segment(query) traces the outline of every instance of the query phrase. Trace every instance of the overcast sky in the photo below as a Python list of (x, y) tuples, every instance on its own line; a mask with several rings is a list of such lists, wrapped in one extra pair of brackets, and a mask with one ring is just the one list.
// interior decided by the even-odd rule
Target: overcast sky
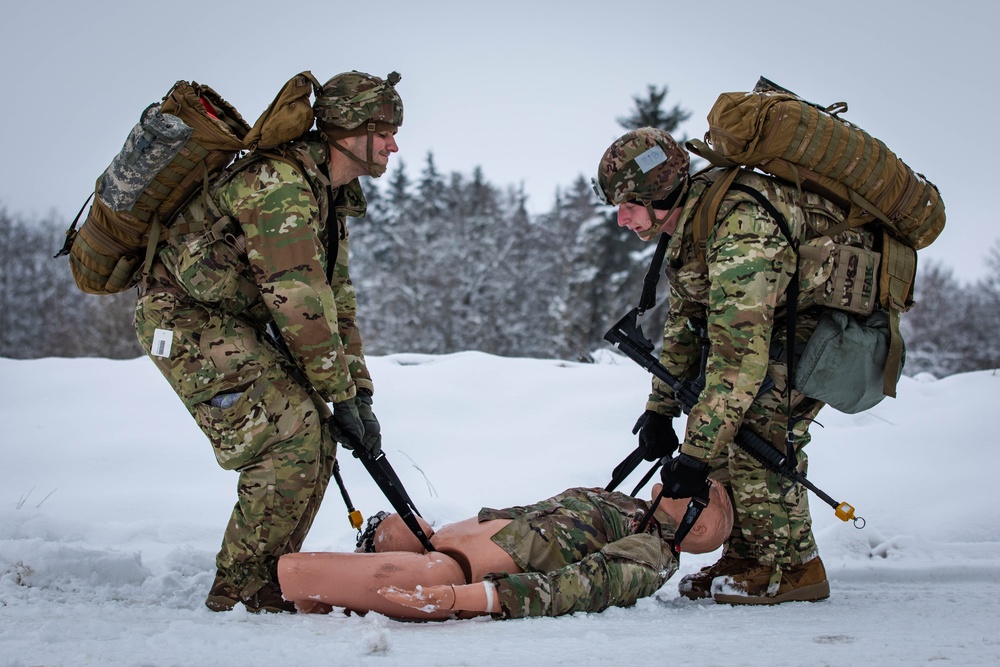
[(712, 2), (554, 0), (475, 2), (208, 1), (174, 0), (170, 3), (133, 1), (5, 0), (0, 34), (1, 120), (4, 159), (0, 160), (0, 203), (13, 213), (36, 218), (53, 213), (70, 221), (148, 103), (158, 101), (176, 79), (194, 80), (212, 86), (252, 123), (290, 76), (308, 68), (322, 81), (341, 71), (357, 69), (381, 76), (398, 69), (405, 114), (398, 157), (412, 178), (418, 175), (431, 151), (439, 171), (469, 174), (478, 165), (494, 186), (523, 185), (532, 213), (548, 211), (557, 188), (569, 186), (580, 173), (590, 178), (603, 151), (622, 131), (617, 122), (649, 84), (669, 87), (668, 104), (679, 103), (693, 113), (682, 132), (698, 138), (706, 131), (706, 114), (720, 92), (749, 90), (761, 74), (817, 103), (848, 102), (847, 118), (882, 140), (906, 162), (940, 187), (949, 219), (943, 235), (919, 257), (946, 262), (963, 281), (986, 275), (985, 254), (1000, 235), (993, 208), (1000, 140), (997, 130), (1000, 4), (968, 0), (840, 0), (836, 2), (716, 0)]

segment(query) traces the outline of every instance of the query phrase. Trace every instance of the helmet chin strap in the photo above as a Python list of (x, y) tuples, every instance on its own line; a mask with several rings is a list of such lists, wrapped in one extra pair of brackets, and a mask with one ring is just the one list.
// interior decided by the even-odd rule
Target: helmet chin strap
[(386, 171), (386, 166), (378, 164), (373, 161), (373, 141), (376, 126), (374, 122), (369, 121), (367, 125), (367, 160), (363, 160), (335, 141), (329, 142), (334, 148), (356, 163), (365, 167), (368, 174), (374, 178), (382, 176)]
[(655, 210), (649, 201), (644, 204), (652, 226), (647, 230), (639, 234), (640, 238), (644, 241), (648, 241), (658, 234), (659, 234), (662, 227), (670, 218), (678, 208), (683, 205), (685, 197), (690, 181), (689, 177), (685, 176), (679, 192), (670, 208), (661, 220), (655, 216)]

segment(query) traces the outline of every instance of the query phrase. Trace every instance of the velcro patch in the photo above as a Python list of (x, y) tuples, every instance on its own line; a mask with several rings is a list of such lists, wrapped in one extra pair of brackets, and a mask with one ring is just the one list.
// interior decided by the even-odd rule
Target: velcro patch
[(654, 146), (635, 158), (636, 163), (644, 174), (649, 172), (650, 170), (666, 161), (667, 157), (661, 146)]

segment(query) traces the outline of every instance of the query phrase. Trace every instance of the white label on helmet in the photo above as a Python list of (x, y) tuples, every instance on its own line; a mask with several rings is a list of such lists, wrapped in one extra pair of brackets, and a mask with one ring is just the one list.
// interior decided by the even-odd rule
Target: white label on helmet
[(648, 173), (650, 170), (666, 161), (667, 156), (660, 146), (654, 146), (636, 157), (635, 161), (643, 173)]

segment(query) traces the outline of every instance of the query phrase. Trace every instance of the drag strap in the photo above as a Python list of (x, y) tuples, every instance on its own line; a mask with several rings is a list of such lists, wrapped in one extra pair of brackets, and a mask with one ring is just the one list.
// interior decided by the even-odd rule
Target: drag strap
[(697, 521), (705, 507), (709, 505), (709, 493), (710, 485), (707, 481), (703, 488), (699, 493), (692, 497), (689, 503), (681, 522), (676, 531), (673, 541), (673, 549), (675, 553), (680, 553), (680, 544)]
[(650, 266), (643, 280), (643, 287), (638, 306), (638, 310), (640, 315), (644, 313), (655, 305), (656, 301), (656, 293), (657, 285), (661, 275), (664, 257), (671, 238), (669, 234), (660, 234), (657, 244), (653, 254)]
[(428, 552), (435, 550), (428, 537), (424, 532), (416, 518), (419, 514), (385, 456), (382, 452), (376, 458), (365, 452), (361, 452), (358, 457), (394, 509)]

